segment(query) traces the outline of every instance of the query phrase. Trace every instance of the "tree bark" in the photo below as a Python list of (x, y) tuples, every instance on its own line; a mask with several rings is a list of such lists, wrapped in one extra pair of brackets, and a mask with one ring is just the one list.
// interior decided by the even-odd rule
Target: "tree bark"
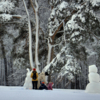
[(80, 89), (79, 84), (79, 80), (77, 75), (75, 76), (76, 82), (76, 89)]
[(4, 62), (5, 74), (5, 85), (8, 86), (8, 82), (7, 71), (7, 62), (6, 55), (3, 42), (1, 39), (1, 47), (3, 58)]

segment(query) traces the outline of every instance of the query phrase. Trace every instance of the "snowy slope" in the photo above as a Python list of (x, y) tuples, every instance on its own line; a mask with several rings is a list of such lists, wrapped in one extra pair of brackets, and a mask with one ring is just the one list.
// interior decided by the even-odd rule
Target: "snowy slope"
[(0, 100), (99, 100), (100, 98), (100, 94), (93, 94), (85, 93), (85, 91), (83, 90), (78, 90), (62, 89), (46, 90), (26, 90), (25, 88), (21, 87), (12, 87), (0, 86)]

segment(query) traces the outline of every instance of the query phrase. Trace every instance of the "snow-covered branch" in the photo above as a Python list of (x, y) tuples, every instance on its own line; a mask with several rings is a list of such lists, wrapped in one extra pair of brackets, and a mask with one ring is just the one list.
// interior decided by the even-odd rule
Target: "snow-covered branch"
[(13, 18), (18, 18), (18, 19), (23, 17), (20, 15), (12, 15)]

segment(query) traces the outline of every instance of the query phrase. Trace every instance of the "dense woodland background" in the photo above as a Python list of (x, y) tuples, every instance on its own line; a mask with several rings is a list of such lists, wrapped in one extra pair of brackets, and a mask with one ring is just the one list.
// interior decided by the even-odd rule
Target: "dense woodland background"
[[(32, 36), (32, 51), (33, 67), (39, 67), (40, 72), (43, 70), (48, 72), (50, 76), (49, 77), (49, 81), (55, 82), (54, 83), (54, 88), (62, 88), (81, 89), (85, 89), (86, 86), (88, 82), (88, 66), (94, 64), (98, 67), (98, 72), (100, 75), (100, 1), (98, 0), (42, 0), (8, 0), (7, 5), (2, 2), (7, 2), (6, 0), (0, 0), (0, 56), (0, 85), (13, 86), (23, 86), (25, 79), (27, 71), (25, 70), (28, 68), (31, 70), (32, 67), (30, 63), (29, 54), (30, 53), (29, 48), (29, 24), (28, 22), (30, 21)], [(23, 1), (25, 1), (29, 14), (29, 16), (27, 16)], [(37, 50), (36, 48), (36, 34), (38, 34), (38, 40), (39, 42)], [(36, 22), (39, 17), (38, 27), (39, 31), (40, 32), (36, 32), (37, 26)], [(38, 60), (39, 62), (38, 64), (35, 57), (38, 56)], [(38, 10), (36, 9), (37, 7), (36, 2), (39, 6)], [(37, 17), (36, 16), (36, 11), (39, 11), (37, 13), (38, 17)], [(37, 51), (38, 51), (36, 56), (36, 49)], [(11, 4), (12, 2), (13, 6), (9, 4)], [(7, 14), (9, 14), (9, 18)], [(30, 17), (29, 21), (28, 17)], [(35, 12), (34, 10), (35, 7)]]

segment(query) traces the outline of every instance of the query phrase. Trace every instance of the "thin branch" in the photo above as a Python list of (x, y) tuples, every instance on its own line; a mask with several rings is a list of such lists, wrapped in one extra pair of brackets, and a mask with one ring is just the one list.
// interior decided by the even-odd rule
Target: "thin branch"
[(33, 8), (34, 14), (35, 12), (35, 8), (33, 4), (33, 2), (34, 1), (30, 0), (32, 8)]
[(12, 15), (13, 18), (21, 18), (23, 16), (19, 15)]

